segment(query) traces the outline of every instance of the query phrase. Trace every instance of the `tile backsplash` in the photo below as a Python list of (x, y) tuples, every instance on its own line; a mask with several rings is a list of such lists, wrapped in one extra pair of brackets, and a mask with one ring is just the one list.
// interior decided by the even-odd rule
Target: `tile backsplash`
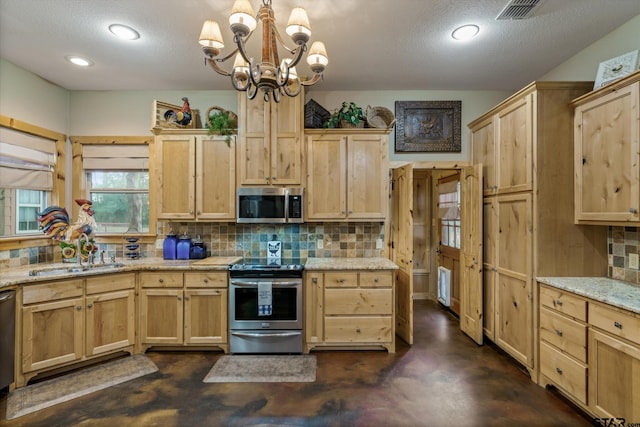
[[(206, 245), (208, 256), (226, 256), (265, 257), (267, 240), (281, 240), (283, 247), (282, 256), (286, 258), (329, 257), (373, 257), (382, 256), (384, 248), (377, 249), (379, 243), (384, 241), (384, 223), (314, 223), (273, 225), (255, 224), (216, 223), (158, 222), (156, 244), (140, 244), (140, 253), (142, 257), (162, 257), (162, 242), (171, 229), (178, 235), (186, 232), (189, 237), (194, 238), (199, 235)], [(0, 251), (0, 269), (42, 263), (62, 262), (58, 246), (38, 247)], [(123, 244), (98, 244), (100, 251), (104, 250), (107, 260), (114, 256), (118, 260), (122, 260), (126, 251)], [(318, 241), (323, 242), (319, 249)]]
[(608, 233), (608, 276), (612, 278), (622, 280), (633, 283), (640, 284), (640, 272), (637, 266), (630, 267), (630, 254), (636, 255), (640, 254), (640, 240), (639, 242), (640, 233), (638, 228), (634, 227), (610, 226)]

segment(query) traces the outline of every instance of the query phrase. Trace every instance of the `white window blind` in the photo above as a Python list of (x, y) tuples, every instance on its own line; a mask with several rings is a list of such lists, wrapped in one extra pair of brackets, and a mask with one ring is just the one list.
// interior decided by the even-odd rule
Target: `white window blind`
[(439, 183), (438, 188), (439, 197), (438, 198), (438, 218), (443, 219), (460, 219), (460, 206), (458, 198), (458, 181), (456, 180), (446, 182)]
[(83, 168), (85, 171), (98, 170), (117, 170), (121, 171), (128, 170), (148, 170), (149, 166), (149, 149), (147, 145), (93, 145), (85, 144), (82, 151), (83, 161)]
[(54, 141), (6, 128), (0, 127), (0, 188), (28, 189), (50, 191), (53, 187), (53, 174), (56, 158), (56, 150)]

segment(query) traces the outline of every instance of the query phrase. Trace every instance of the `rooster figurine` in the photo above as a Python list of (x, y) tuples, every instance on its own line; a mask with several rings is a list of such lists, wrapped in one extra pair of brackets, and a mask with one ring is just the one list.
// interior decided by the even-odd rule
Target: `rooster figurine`
[(186, 126), (191, 122), (192, 118), (192, 111), (190, 107), (189, 101), (187, 97), (182, 97), (183, 105), (181, 111), (175, 111), (170, 109), (165, 112), (164, 116), (165, 120), (174, 122), (182, 126)]
[(93, 216), (94, 212), (91, 201), (86, 199), (76, 199), (75, 201), (80, 207), (78, 218), (75, 224), (71, 224), (67, 210), (59, 206), (51, 206), (38, 213), (37, 219), (40, 224), (40, 229), (44, 234), (52, 239), (59, 241), (62, 249), (63, 258), (73, 258), (76, 254), (76, 248), (75, 241), (84, 233), (87, 237), (87, 241), (82, 244), (81, 252), (84, 258), (88, 253), (97, 252), (97, 247), (93, 242), (93, 238), (97, 225)]

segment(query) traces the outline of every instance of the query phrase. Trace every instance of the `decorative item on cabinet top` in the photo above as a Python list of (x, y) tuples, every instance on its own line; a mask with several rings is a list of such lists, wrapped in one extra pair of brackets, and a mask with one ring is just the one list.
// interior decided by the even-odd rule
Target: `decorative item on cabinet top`
[(340, 108), (334, 110), (329, 118), (323, 126), (329, 128), (364, 128), (365, 118), (363, 109), (353, 102), (348, 102), (344, 101)]
[(321, 128), (331, 115), (331, 113), (313, 99), (311, 99), (304, 105), (304, 128)]
[(380, 106), (372, 107), (367, 105), (366, 112), (366, 122), (367, 126), (371, 128), (386, 129), (391, 129), (395, 124), (396, 120), (393, 112), (385, 107)]
[(195, 109), (191, 109), (188, 103), (188, 98), (183, 98), (183, 107), (156, 100), (153, 101), (152, 118), (152, 129), (194, 129), (198, 127), (199, 115), (199, 110)]
[(639, 49), (610, 59), (609, 59), (600, 63), (598, 69), (596, 79), (594, 85), (594, 90), (601, 88), (612, 82), (628, 75), (637, 70), (640, 64), (639, 61)]
[(231, 135), (236, 134), (238, 125), (238, 116), (234, 113), (217, 106), (212, 106), (207, 110), (206, 119), (206, 124), (209, 135), (217, 133), (226, 137), (225, 141), (229, 146), (231, 139)]

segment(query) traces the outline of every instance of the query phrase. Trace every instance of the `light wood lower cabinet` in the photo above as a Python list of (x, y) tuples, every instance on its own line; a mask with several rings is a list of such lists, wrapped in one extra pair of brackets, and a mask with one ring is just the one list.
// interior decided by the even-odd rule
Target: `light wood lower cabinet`
[(153, 346), (218, 346), (228, 353), (227, 317), (228, 297), (227, 271), (205, 272), (177, 272), (166, 271), (162, 272), (140, 272), (140, 337), (143, 351)]
[(21, 361), (16, 383), (17, 388), (25, 385), (33, 376), (46, 371), (99, 356), (122, 350), (133, 353), (135, 341), (135, 294), (135, 273), (120, 273), (82, 279), (55, 281), (23, 287), (21, 305), (21, 321), (22, 329), (20, 347)]
[(640, 315), (548, 286), (540, 285), (540, 370), (539, 385), (554, 385), (571, 400), (595, 417), (602, 419), (625, 419), (627, 423), (634, 423), (640, 420), (640, 338)]
[(324, 347), (363, 348), (380, 347), (385, 348), (391, 353), (395, 352), (394, 303), (393, 272), (381, 270), (377, 271), (341, 271), (321, 272), (317, 271), (307, 272), (305, 276), (305, 352), (315, 347)]

